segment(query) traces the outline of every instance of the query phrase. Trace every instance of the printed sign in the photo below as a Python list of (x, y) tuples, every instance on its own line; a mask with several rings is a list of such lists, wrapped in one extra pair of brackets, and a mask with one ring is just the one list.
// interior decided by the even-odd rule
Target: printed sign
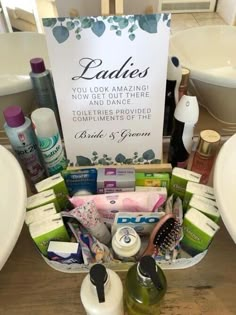
[(165, 94), (169, 40), (170, 20), (170, 14), (153, 14), (149, 15), (109, 16), (105, 17), (57, 18), (43, 19), (52, 72), (54, 80), (67, 155), (71, 166), (79, 165), (83, 166), (100, 164), (107, 165), (120, 163), (127, 164), (160, 163), (162, 156), (162, 138)]

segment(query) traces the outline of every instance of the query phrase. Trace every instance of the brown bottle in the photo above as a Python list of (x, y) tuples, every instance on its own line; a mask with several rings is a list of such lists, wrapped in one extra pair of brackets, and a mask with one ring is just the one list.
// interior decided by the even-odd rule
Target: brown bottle
[(201, 180), (200, 182), (203, 184), (207, 184), (214, 162), (216, 154), (220, 141), (220, 137), (219, 133), (213, 130), (204, 130), (200, 132), (200, 137), (196, 152), (194, 156), (192, 165), (191, 170), (198, 173), (202, 175)]

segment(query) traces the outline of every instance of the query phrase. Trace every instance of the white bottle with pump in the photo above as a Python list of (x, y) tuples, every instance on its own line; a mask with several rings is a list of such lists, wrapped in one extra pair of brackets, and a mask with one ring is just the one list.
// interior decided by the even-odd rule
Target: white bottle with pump
[(114, 271), (107, 269), (101, 264), (96, 264), (91, 268), (89, 273), (82, 282), (80, 295), (82, 303), (85, 309), (87, 315), (124, 315), (123, 298), (123, 288), (122, 283), (118, 275)]
[(50, 108), (39, 108), (32, 112), (31, 118), (34, 126), (36, 135), (39, 143), (39, 147), (42, 153), (47, 170), (49, 176), (59, 173), (67, 167), (67, 160), (64, 151), (59, 131), (54, 112)]

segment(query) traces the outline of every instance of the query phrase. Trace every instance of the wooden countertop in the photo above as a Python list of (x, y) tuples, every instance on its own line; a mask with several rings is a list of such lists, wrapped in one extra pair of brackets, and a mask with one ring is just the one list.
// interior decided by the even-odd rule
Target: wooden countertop
[[(7, 315), (60, 315), (71, 314), (80, 315), (85, 314), (80, 301), (80, 286), (85, 274), (72, 274), (62, 273), (54, 270), (45, 263), (36, 250), (30, 237), (27, 229), (25, 225), (19, 239), (8, 261), (0, 272), (0, 314)], [(161, 315), (231, 315), (236, 314), (236, 247), (226, 231), (222, 223), (221, 229), (215, 237), (206, 257), (196, 266), (183, 270), (165, 271), (168, 283), (168, 289), (162, 309)], [(125, 277), (125, 273), (119, 273), (123, 280)]]

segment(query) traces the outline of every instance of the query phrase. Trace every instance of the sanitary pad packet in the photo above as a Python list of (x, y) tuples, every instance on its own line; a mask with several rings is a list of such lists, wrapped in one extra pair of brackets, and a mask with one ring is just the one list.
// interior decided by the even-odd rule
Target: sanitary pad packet
[(26, 212), (25, 221), (25, 222), (28, 226), (30, 224), (41, 220), (44, 219), (49, 216), (57, 213), (54, 203), (50, 203), (43, 206), (35, 208)]
[(183, 207), (185, 211), (187, 210), (189, 203), (190, 200), (193, 194), (197, 195), (210, 199), (215, 200), (214, 191), (215, 190), (211, 187), (203, 184), (192, 182), (188, 182), (187, 184), (183, 202)]
[(216, 223), (210, 219), (205, 215), (199, 211), (193, 208), (190, 208), (185, 215), (183, 223), (184, 235), (183, 240), (182, 238), (181, 245), (182, 249), (192, 256), (194, 256), (206, 250), (209, 246), (214, 236), (220, 227)]
[(217, 204), (214, 200), (208, 199), (204, 197), (196, 195), (193, 195), (189, 203), (189, 208), (194, 208), (200, 211), (210, 218), (211, 219), (216, 222), (218, 222), (220, 218), (220, 212), (217, 206)]
[(194, 182), (199, 183), (201, 178), (201, 175), (197, 173), (184, 169), (177, 167), (175, 167), (172, 172), (172, 175), (170, 183), (170, 193), (175, 195), (176, 197), (178, 196), (182, 199), (184, 198), (186, 187), (188, 182)]
[(44, 219), (29, 225), (29, 230), (30, 234), (40, 251), (43, 255), (47, 256), (47, 251), (49, 243), (49, 242), (53, 240), (69, 242), (70, 240), (69, 236), (65, 227), (60, 213), (56, 213), (56, 214), (50, 216)]
[(38, 193), (39, 192), (46, 191), (52, 188), (56, 196), (61, 210), (65, 209), (69, 205), (69, 201), (68, 198), (69, 194), (64, 180), (61, 174), (57, 174), (38, 182), (40, 183), (35, 184), (35, 187)]
[(53, 189), (49, 189), (49, 190), (38, 193), (31, 196), (27, 198), (27, 202), (26, 209), (28, 211), (33, 209), (50, 203), (54, 203), (55, 207), (57, 211), (60, 211), (60, 207), (58, 201), (54, 192)]

